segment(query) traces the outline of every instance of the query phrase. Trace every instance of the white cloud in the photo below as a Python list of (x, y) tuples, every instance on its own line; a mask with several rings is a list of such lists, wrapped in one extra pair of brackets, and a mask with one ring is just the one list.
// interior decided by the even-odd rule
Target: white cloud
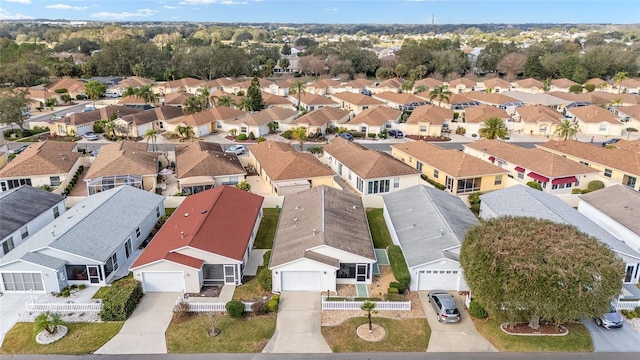
[(326, 11), (335, 12), (339, 10), (340, 9), (334, 8), (328, 8), (330, 9), (326, 9)]
[(151, 16), (157, 13), (158, 11), (151, 9), (141, 9), (134, 12), (122, 12), (118, 13), (112, 12), (100, 12), (91, 14), (91, 17), (95, 18), (108, 19), (124, 19), (134, 17), (146, 17)]
[(88, 8), (86, 7), (74, 6), (63, 4), (57, 4), (53, 5), (48, 5), (44, 7), (48, 9), (68, 10), (77, 10), (75, 11), (85, 10)]
[(11, 2), (18, 3), (27, 5), (31, 4), (31, 0), (3, 0), (7, 2)]
[(181, 7), (180, 6), (176, 6), (164, 5), (163, 7), (166, 9), (181, 9)]
[(28, 19), (32, 19), (32, 17), (20, 14), (12, 14), (1, 8), (0, 9), (0, 20), (17, 20)]
[(184, 5), (195, 5), (212, 4), (233, 5), (245, 5), (249, 3), (246, 1), (224, 0), (184, 0), (179, 3), (179, 4)]

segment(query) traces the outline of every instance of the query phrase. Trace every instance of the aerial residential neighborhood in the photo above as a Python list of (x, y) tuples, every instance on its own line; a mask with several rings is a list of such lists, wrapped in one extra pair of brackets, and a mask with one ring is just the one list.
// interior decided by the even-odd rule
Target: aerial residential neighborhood
[[(193, 354), (308, 354), (328, 359), (334, 353), (366, 353), (375, 359), (390, 352), (640, 353), (640, 53), (638, 24), (594, 21), (549, 24), (541, 17), (524, 24), (440, 24), (435, 13), (418, 24), (380, 25), (337, 23), (208, 22), (189, 18), (177, 21), (160, 18), (170, 9), (178, 16), (197, 4), (208, 11), (234, 15), (238, 7), (267, 10), (261, 1), (225, 6), (219, 2), (189, 1), (138, 11), (121, 2), (112, 6), (123, 12), (91, 13), (83, 6), (47, 5), (48, 10), (82, 14), (93, 21), (41, 20), (31, 1), (19, 1), (0, 8), (0, 261), (0, 354), (124, 355)], [(423, 10), (427, 2), (408, 2), (397, 7)], [(336, 20), (351, 2), (335, 4)], [(390, 1), (371, 2), (371, 8), (387, 9)], [(445, 9), (450, 3), (429, 5)]]

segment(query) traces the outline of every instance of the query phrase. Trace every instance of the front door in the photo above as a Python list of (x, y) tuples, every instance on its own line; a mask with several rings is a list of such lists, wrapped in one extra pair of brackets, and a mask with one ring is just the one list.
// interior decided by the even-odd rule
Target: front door
[(224, 274), (225, 284), (235, 284), (235, 265), (224, 265)]
[(356, 264), (356, 282), (366, 282), (367, 280), (367, 274), (368, 264)]
[(636, 265), (627, 265), (625, 274), (624, 283), (633, 283), (633, 276)]
[(90, 283), (96, 284), (100, 282), (100, 274), (99, 267), (97, 266), (87, 266), (88, 272), (88, 276)]

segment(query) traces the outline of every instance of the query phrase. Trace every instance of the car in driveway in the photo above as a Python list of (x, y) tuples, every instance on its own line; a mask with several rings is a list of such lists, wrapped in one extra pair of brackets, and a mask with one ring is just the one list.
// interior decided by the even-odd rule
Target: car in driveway
[(353, 135), (352, 135), (349, 133), (341, 133), (336, 136), (340, 137), (349, 141), (353, 141), (354, 139)]
[(18, 148), (13, 151), (13, 154), (17, 155), (23, 152), (29, 145), (24, 145)]
[(602, 143), (603, 148), (605, 146), (614, 144), (620, 141), (622, 139), (618, 138), (614, 138), (607, 140), (603, 142)]
[(98, 135), (92, 132), (89, 132), (84, 135), (85, 139), (92, 141), (98, 140)]
[(618, 311), (616, 309), (613, 305), (610, 305), (609, 311), (599, 316), (594, 319), (596, 324), (607, 329), (620, 328), (622, 327), (624, 322), (622, 314)]
[(451, 323), (455, 323), (460, 322), (460, 313), (455, 303), (453, 296), (443, 290), (433, 290), (428, 293), (428, 300), (436, 312), (437, 318), (439, 322)]
[(227, 153), (233, 153), (237, 155), (239, 155), (244, 154), (246, 150), (244, 146), (242, 145), (233, 145), (231, 146), (224, 151)]
[(394, 130), (392, 129), (387, 132), (389, 137), (395, 138), (399, 138), (400, 139), (404, 137), (404, 135), (402, 131), (398, 130)]

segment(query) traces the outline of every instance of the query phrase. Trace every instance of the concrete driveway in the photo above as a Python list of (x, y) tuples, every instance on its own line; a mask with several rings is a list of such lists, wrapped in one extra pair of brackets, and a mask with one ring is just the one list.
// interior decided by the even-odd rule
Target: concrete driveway
[(582, 322), (585, 326), (590, 331), (595, 352), (640, 352), (640, 334), (630, 327), (626, 321), (621, 329), (607, 329), (597, 326), (593, 319), (583, 319)]
[(321, 297), (320, 293), (310, 292), (286, 292), (281, 294), (280, 303), (277, 316), (276, 330), (272, 338), (262, 351), (264, 353), (333, 353), (321, 333)]
[(436, 314), (432, 306), (428, 301), (428, 291), (419, 291), (419, 297), (421, 302), (431, 329), (431, 335), (428, 347), (426, 352), (497, 352), (497, 349), (492, 345), (482, 336), (477, 331), (468, 312), (464, 310), (464, 304), (462, 299), (456, 292), (450, 292), (454, 297), (457, 306), (461, 313), (461, 321), (458, 323), (442, 323), (438, 322)]
[(0, 346), (5, 335), (15, 324), (20, 318), (22, 314), (26, 312), (26, 303), (32, 299), (31, 294), (5, 294), (0, 297)]
[(172, 318), (174, 305), (181, 293), (149, 293), (144, 296), (131, 316), (124, 324), (119, 333), (94, 353), (97, 354), (167, 354), (165, 333)]

